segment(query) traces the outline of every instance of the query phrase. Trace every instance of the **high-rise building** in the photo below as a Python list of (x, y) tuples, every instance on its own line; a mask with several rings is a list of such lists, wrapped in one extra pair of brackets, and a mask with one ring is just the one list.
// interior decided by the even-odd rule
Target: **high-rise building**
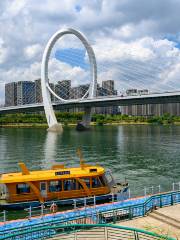
[(13, 82), (5, 84), (5, 106), (13, 106), (17, 105), (17, 84), (16, 82)]
[(109, 90), (105, 88), (99, 86), (99, 83), (97, 86), (97, 96), (108, 96), (109, 94)]
[(144, 104), (136, 105), (122, 106), (121, 109), (121, 113), (124, 114), (132, 116), (161, 116), (164, 114), (169, 113), (170, 115), (179, 116), (180, 116), (180, 103), (165, 103), (163, 104)]
[(127, 96), (134, 96), (138, 94), (138, 90), (136, 89), (127, 89), (126, 92)]
[(149, 94), (149, 93), (148, 89), (141, 89), (139, 90), (138, 91), (138, 95), (145, 95)]
[(63, 81), (58, 81), (58, 82), (55, 86), (55, 93), (60, 97), (63, 99), (67, 99), (66, 100), (70, 98), (71, 84), (71, 80), (61, 80)]
[(21, 81), (17, 82), (17, 105), (19, 105), (30, 104), (35, 103), (35, 83), (31, 81)]
[(73, 87), (72, 89), (71, 87), (70, 98), (72, 99), (76, 99), (80, 98), (79, 87)]
[(106, 89), (107, 91), (108, 89), (108, 95), (114, 95), (114, 80), (104, 80), (106, 81), (102, 81), (102, 88)]
[[(97, 96), (108, 96), (117, 95), (117, 90), (114, 89), (114, 80), (105, 80), (107, 81), (102, 81), (102, 86), (101, 88), (98, 83), (97, 87)], [(96, 107), (95, 109), (95, 113), (106, 114), (116, 114), (120, 111), (119, 110), (118, 106), (111, 106), (109, 107)]]
[(35, 102), (38, 103), (42, 103), (43, 101), (42, 96), (41, 83), (41, 79), (37, 79), (36, 81), (35, 79)]
[[(134, 116), (147, 116), (147, 114), (150, 114), (151, 110), (152, 110), (150, 105), (152, 104), (145, 104), (143, 105), (134, 105), (122, 106), (121, 109), (121, 113), (124, 114)], [(138, 90), (139, 89), (127, 89), (126, 93), (128, 97), (129, 96), (135, 96), (142, 95), (146, 95), (150, 92), (146, 89), (142, 89)]]
[(89, 88), (89, 84), (83, 84), (85, 85), (80, 85), (76, 87), (71, 88), (70, 97), (72, 99), (76, 99), (81, 98), (85, 95)]

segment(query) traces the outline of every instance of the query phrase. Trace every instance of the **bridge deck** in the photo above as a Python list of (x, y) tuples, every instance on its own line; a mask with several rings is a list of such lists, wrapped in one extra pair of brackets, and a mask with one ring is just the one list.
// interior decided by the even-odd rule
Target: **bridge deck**
[[(136, 105), (145, 104), (172, 103), (176, 103), (180, 102), (180, 92), (178, 91), (176, 92), (157, 93), (145, 95), (131, 96), (112, 96), (100, 97), (89, 99), (77, 100), (79, 99), (70, 100), (66, 102), (59, 102), (53, 103), (55, 110), (63, 109), (67, 109), (76, 107), (96, 107), (115, 106)], [(0, 108), (0, 112), (1, 114), (5, 113), (20, 112), (36, 111), (40, 111), (44, 110), (43, 103), (37, 103), (39, 104), (34, 104), (22, 105), (6, 107)]]

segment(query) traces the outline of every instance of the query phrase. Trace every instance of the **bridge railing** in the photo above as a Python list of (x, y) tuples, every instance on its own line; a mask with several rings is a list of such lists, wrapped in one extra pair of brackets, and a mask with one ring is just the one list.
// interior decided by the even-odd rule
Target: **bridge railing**
[(21, 232), (11, 233), (1, 237), (2, 240), (9, 239), (22, 239), (20, 240), (29, 239), (46, 239), (54, 237), (57, 237), (62, 240), (65, 239), (70, 239), (74, 240), (83, 239), (104, 239), (108, 240), (115, 239), (129, 239), (133, 240), (144, 239), (160, 239), (175, 240), (174, 238), (170, 237), (139, 229), (127, 227), (110, 225), (108, 224), (72, 224), (70, 225), (64, 225), (48, 226), (37, 228), (33, 228), (30, 230), (23, 231)]

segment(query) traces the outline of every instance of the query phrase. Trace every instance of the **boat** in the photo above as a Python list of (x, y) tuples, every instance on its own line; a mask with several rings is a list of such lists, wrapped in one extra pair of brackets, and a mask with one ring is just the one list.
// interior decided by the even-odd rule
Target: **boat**
[(95, 195), (96, 201), (106, 200), (111, 198), (116, 196), (117, 193), (127, 192), (128, 184), (126, 181), (122, 183), (116, 183), (110, 171), (106, 171), (102, 166), (85, 164), (80, 151), (78, 153), (80, 160), (80, 167), (67, 168), (64, 164), (51, 166), (53, 167), (48, 170), (30, 171), (24, 163), (19, 163), (20, 172), (6, 173), (0, 175), (0, 208), (8, 210), (11, 209), (24, 209), (30, 207), (35, 207), (42, 204), (46, 205), (54, 203), (58, 205), (70, 205), (74, 203), (74, 200), (81, 201), (83, 198), (92, 199)]

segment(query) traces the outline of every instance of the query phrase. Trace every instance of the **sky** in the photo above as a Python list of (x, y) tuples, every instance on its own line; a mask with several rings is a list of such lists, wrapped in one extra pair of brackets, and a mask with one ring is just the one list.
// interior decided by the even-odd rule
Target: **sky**
[[(179, 13), (180, 5), (180, 0), (153, 0), (149, 1), (141, 0), (60, 0), (2, 0), (0, 3), (0, 102), (3, 102), (4, 88), (4, 84), (11, 81), (30, 80), (40, 78), (41, 61), (44, 49), (50, 37), (57, 31), (64, 28), (73, 28), (82, 32), (87, 38), (94, 50), (96, 56), (98, 67), (98, 82), (109, 79), (114, 79), (118, 90), (123, 91), (128, 88), (147, 88), (153, 91), (176, 91), (180, 89), (180, 17)], [(53, 51), (49, 64), (49, 73), (50, 79), (58, 80), (61, 79), (71, 79), (78, 84), (83, 84), (85, 80), (89, 78), (88, 63), (87, 57), (80, 42), (72, 36), (65, 36), (62, 40), (57, 43)], [(71, 56), (75, 56), (75, 60), (71, 61)], [(66, 55), (70, 57), (62, 58)]]

